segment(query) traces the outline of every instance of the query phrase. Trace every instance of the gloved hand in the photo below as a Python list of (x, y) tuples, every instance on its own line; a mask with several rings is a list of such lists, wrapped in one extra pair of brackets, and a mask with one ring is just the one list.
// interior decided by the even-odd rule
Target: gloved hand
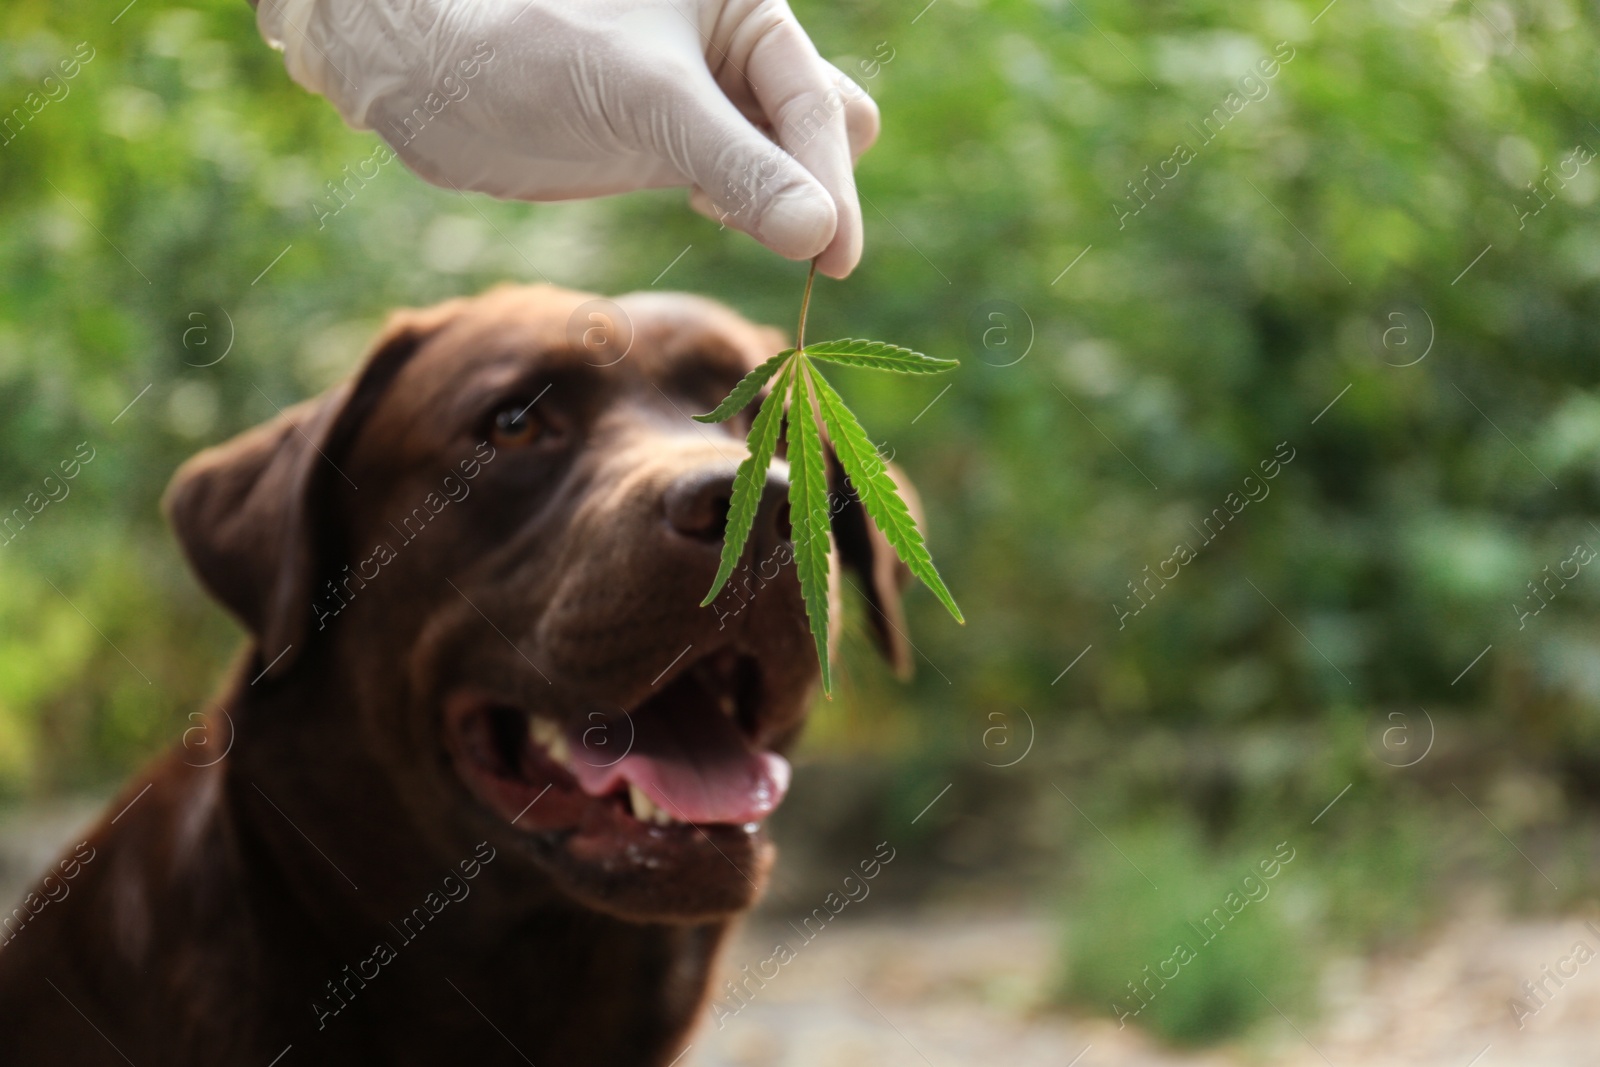
[(843, 278), (861, 258), (862, 228), (852, 163), (878, 135), (878, 109), (864, 91), (821, 57), (782, 0), (262, 0), (257, 23), (268, 42), (283, 49), (293, 80), (331, 100), (352, 127), (376, 129), (413, 171), (434, 184), (522, 200), (552, 200), (605, 195), (652, 187), (688, 185), (696, 209), (743, 231), (793, 260), (818, 257), (821, 272)]

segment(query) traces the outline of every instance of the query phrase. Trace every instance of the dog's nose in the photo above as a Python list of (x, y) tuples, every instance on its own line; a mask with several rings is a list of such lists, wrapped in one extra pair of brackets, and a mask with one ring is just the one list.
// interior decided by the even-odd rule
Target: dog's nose
[[(677, 478), (665, 492), (665, 508), (668, 521), (675, 533), (690, 539), (714, 543), (721, 542), (724, 536), (734, 485), (734, 474), (723, 468), (693, 470)], [(787, 499), (788, 480), (780, 471), (768, 469), (751, 537), (759, 546), (790, 539)]]

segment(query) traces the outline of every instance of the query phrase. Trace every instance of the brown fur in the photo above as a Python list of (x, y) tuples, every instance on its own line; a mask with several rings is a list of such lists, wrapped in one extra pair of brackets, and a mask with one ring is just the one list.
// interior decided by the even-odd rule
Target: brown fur
[[(130, 781), (92, 833), (67, 895), (43, 908), (0, 951), (0, 1061), (23, 1064), (260, 1065), (353, 1064), (669, 1064), (687, 1043), (730, 921), (756, 901), (774, 856), (766, 836), (727, 826), (682, 838), (651, 867), (618, 861), (603, 835), (513, 826), (463, 780), (443, 710), (462, 693), (486, 694), (577, 723), (595, 708), (635, 707), (679, 650), (736, 647), (760, 661), (759, 739), (781, 751), (799, 735), (817, 672), (792, 566), (785, 568), (735, 613), (697, 606), (715, 570), (720, 538), (682, 537), (663, 516), (663, 502), (695, 471), (732, 473), (750, 414), (725, 426), (698, 426), (685, 414), (709, 410), (742, 374), (781, 346), (780, 337), (698, 297), (642, 294), (618, 300), (633, 325), (628, 357), (604, 368), (569, 337), (569, 319), (590, 294), (516, 287), (393, 317), (356, 379), (192, 460), (174, 477), (166, 508), (198, 578), (248, 628), (251, 640), (207, 718), (204, 746), (182, 744)], [(835, 519), (840, 555), (868, 596), (880, 645), (902, 665), (897, 596), (905, 577), (847, 492)], [(555, 444), (483, 449), (491, 411), (548, 387), (532, 411), (563, 429)], [(781, 464), (749, 550), (756, 559), (783, 538)], [(382, 540), (398, 550), (370, 579), (348, 580)], [(434, 510), (447, 474), (470, 491)], [(440, 897), (447, 875), (469, 890), (460, 900)], [(333, 614), (328, 583), (343, 581), (347, 595)], [(371, 963), (381, 941), (393, 959)], [(411, 541), (398, 528), (415, 513)]]

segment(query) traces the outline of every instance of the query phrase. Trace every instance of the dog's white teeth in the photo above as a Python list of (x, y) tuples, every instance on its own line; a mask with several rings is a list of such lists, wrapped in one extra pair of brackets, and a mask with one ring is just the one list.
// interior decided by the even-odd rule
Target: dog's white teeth
[(677, 821), (666, 811), (658, 806), (637, 786), (629, 782), (629, 796), (633, 816), (640, 821), (666, 826)]
[(636, 785), (629, 783), (629, 795), (632, 813), (635, 818), (641, 821), (654, 821), (654, 814), (658, 810), (654, 804)]
[(551, 758), (564, 765), (569, 764), (571, 760), (570, 748), (564, 732), (560, 726), (555, 723), (537, 716), (530, 717), (529, 731), (531, 739), (546, 750)]

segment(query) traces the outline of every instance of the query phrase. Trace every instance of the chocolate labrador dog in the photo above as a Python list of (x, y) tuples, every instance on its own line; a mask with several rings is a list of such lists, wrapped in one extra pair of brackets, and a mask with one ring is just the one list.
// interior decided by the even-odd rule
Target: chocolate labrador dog
[[(774, 858), (762, 821), (782, 799), (818, 671), (789, 550), (784, 463), (773, 465), (743, 568), (714, 606), (698, 607), (717, 567), (728, 500), (748, 421), (702, 427), (687, 416), (710, 408), (784, 339), (703, 298), (658, 294), (627, 295), (597, 315), (589, 293), (517, 287), (393, 316), (355, 379), (187, 462), (172, 482), (165, 509), (202, 585), (246, 625), (251, 641), (202, 728), (127, 786), (89, 836), (18, 909), (0, 916), (0, 1056), (7, 1064), (204, 1065), (670, 1064), (684, 1051), (732, 920), (758, 900)], [(898, 597), (906, 577), (843, 480), (834, 474), (835, 557), (866, 596), (879, 647), (904, 668)]]

